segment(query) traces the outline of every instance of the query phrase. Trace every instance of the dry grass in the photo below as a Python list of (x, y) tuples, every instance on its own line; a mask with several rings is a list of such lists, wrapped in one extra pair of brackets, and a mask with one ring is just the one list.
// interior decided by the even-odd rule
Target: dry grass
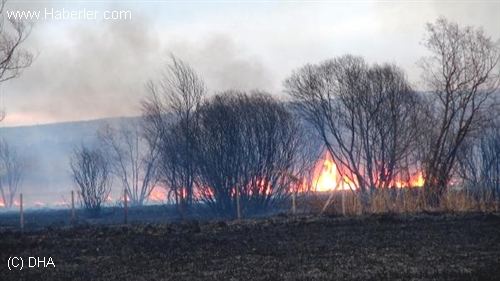
[[(409, 189), (393, 190), (385, 189), (370, 193), (367, 199), (368, 207), (363, 211), (366, 213), (416, 213), (424, 211), (437, 212), (468, 212), (472, 211), (487, 212), (498, 212), (500, 208), (500, 203), (498, 199), (490, 190), (478, 191), (448, 189), (441, 200), (442, 204), (438, 207), (429, 206), (426, 201), (423, 188), (407, 188)], [(363, 214), (360, 193), (355, 191), (345, 191), (345, 198), (344, 209), (342, 206), (342, 192), (338, 191), (333, 193), (329, 192), (311, 192), (299, 195), (297, 199), (297, 208), (299, 212), (314, 213), (323, 213), (333, 215), (342, 215), (344, 210), (347, 216)]]

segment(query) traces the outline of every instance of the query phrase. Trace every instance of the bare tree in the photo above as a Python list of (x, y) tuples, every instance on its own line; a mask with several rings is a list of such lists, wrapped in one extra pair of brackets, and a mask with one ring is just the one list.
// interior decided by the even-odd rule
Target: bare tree
[(413, 152), (417, 144), (418, 137), (423, 131), (421, 124), (423, 108), (423, 102), (418, 94), (413, 91), (407, 81), (403, 70), (393, 65), (386, 64), (381, 66), (375, 65), (369, 69), (367, 77), (369, 85), (368, 97), (364, 99), (365, 103), (360, 103), (364, 111), (369, 113), (365, 133), (359, 132), (364, 135), (363, 147), (366, 166), (370, 180), (372, 186), (385, 188), (394, 186), (396, 179), (404, 179), (408, 181), (411, 177), (410, 173), (417, 160)]
[(7, 208), (11, 208), (18, 190), (19, 185), (21, 184), (23, 179), (26, 166), (24, 161), (21, 158), (17, 152), (16, 149), (11, 146), (3, 139), (0, 142), (0, 188), (1, 202)]
[(415, 138), (418, 134), (419, 107), (420, 101), (419, 97), (411, 88), (406, 80), (403, 70), (393, 65), (368, 66), (362, 58), (348, 55), (324, 62), (318, 65), (307, 65), (296, 71), (284, 82), (285, 90), (292, 98), (305, 119), (313, 126), (323, 141), (326, 148), (340, 168), (340, 172), (360, 189), (363, 206), (367, 206), (366, 191), (380, 187), (388, 187), (392, 185), (395, 178), (407, 170), (410, 153), (415, 143)]
[(0, 83), (10, 79), (18, 77), (21, 73), (23, 69), (31, 65), (33, 57), (31, 53), (20, 48), (20, 46), (28, 37), (31, 31), (30, 27), (24, 20), (13, 18), (15, 17), (8, 18), (5, 14), (4, 8), (7, 0), (1, 0), (0, 5)]
[(159, 157), (159, 147), (158, 134), (149, 135), (143, 134), (140, 130), (140, 124), (133, 120), (129, 120), (127, 124), (121, 124), (120, 129), (115, 129), (106, 123), (98, 132), (98, 137), (105, 153), (110, 159), (110, 166), (113, 173), (127, 190), (127, 194), (133, 206), (141, 206), (146, 203), (152, 191), (159, 181), (159, 174), (157, 169)]
[(294, 183), (292, 183), (293, 191), (298, 192), (310, 191), (314, 190), (314, 186), (311, 185), (315, 178), (314, 170), (315, 170), (318, 159), (324, 154), (325, 150), (323, 142), (320, 135), (318, 133), (303, 117), (296, 104), (288, 102), (287, 104), (287, 110), (294, 115), (294, 117), (297, 123), (297, 153), (294, 160), (294, 170), (285, 172), (294, 179)]
[(438, 207), (443, 192), (450, 181), (459, 149), (466, 139), (483, 129), (489, 117), (499, 110), (498, 103), (490, 100), (497, 89), (499, 81), (498, 64), (500, 57), (497, 47), (481, 28), (461, 27), (457, 24), (441, 17), (433, 24), (428, 22), (424, 45), (431, 51), (432, 56), (422, 59), (421, 64), (424, 79), (434, 98), (435, 110), (434, 115), (430, 121), (431, 125), (427, 134), (430, 137), (428, 151), (424, 160), (425, 170), (425, 184), (428, 204)]
[(84, 209), (93, 217), (99, 216), (102, 205), (106, 200), (111, 190), (112, 182), (112, 178), (110, 169), (110, 165), (107, 158), (99, 149), (87, 147), (83, 144), (78, 148), (76, 148), (70, 158), (71, 176), (78, 189), (78, 194)]
[[(172, 55), (171, 59), (172, 63), (165, 67), (160, 83), (148, 82), (149, 97), (142, 102), (144, 119), (150, 124), (145, 126), (156, 131), (155, 135), (159, 133), (162, 145), (160, 149), (163, 154), (162, 158), (167, 162), (163, 162), (165, 169), (163, 174), (170, 177), (163, 182), (172, 184), (171, 188), (176, 191), (176, 197), (179, 203), (180, 211), (182, 216), (185, 206), (193, 204), (193, 192), (195, 180), (194, 129), (196, 125), (196, 110), (199, 106), (206, 92), (205, 84), (190, 66)], [(173, 175), (170, 171), (175, 171)], [(175, 165), (174, 169), (170, 166)], [(172, 147), (175, 143), (176, 147)]]
[[(184, 170), (180, 168), (180, 158), (182, 157), (178, 148), (183, 145), (177, 141), (181, 141), (174, 125), (174, 117), (169, 113), (159, 95), (157, 86), (152, 82), (148, 82), (147, 87), (150, 96), (142, 102), (143, 114), (143, 127), (144, 135), (149, 139), (157, 139), (159, 150), (158, 172), (161, 184), (167, 191), (169, 201), (173, 197), (178, 208), (182, 216), (181, 193), (185, 176), (181, 175)], [(154, 141), (148, 141), (151, 146)]]
[[(487, 202), (492, 199), (500, 203), (500, 119), (496, 118), (482, 132), (478, 138), (472, 139), (462, 145), (457, 156), (458, 167), (457, 168), (457, 173), (463, 181), (462, 185), (473, 194), (478, 204), (482, 201)], [(487, 198), (488, 193), (491, 197)]]
[[(32, 54), (20, 47), (30, 34), (31, 30), (29, 25), (24, 20), (6, 17), (4, 8), (7, 0), (0, 0), (0, 83), (4, 82), (4, 81), (18, 77), (21, 73), (23, 69), (31, 65), (33, 58)], [(5, 113), (3, 109), (0, 109), (0, 122), (4, 119)]]
[(297, 153), (297, 124), (292, 114), (286, 110), (285, 106), (275, 100), (267, 93), (255, 92), (251, 95), (232, 91), (223, 93), (206, 102), (199, 110), (199, 130), (197, 136), (197, 158), (199, 178), (198, 190), (202, 201), (206, 203), (217, 215), (236, 216), (236, 195), (240, 196), (241, 210), (245, 213), (266, 212), (290, 194), (290, 179), (278, 171), (293, 171), (294, 159)]

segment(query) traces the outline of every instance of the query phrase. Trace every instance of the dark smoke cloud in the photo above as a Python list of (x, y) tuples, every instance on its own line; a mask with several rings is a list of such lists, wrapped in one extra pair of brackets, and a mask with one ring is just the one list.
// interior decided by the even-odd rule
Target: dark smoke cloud
[[(500, 3), (490, 2), (397, 2), (344, 5), (338, 3), (304, 4), (280, 4), (270, 11), (266, 5), (244, 5), (220, 4), (221, 12), (210, 5), (203, 6), (213, 9), (205, 13), (199, 2), (191, 5), (160, 3), (161, 9), (153, 9), (145, 3), (122, 3), (83, 2), (78, 4), (55, 1), (15, 2), (11, 3), (30, 10), (74, 5), (79, 8), (121, 10), (132, 10), (133, 20), (109, 21), (62, 22), (40, 21), (34, 22), (32, 34), (27, 45), (38, 56), (32, 66), (18, 79), (2, 84), (0, 106), (8, 112), (2, 125), (56, 121), (91, 119), (103, 117), (139, 114), (139, 102), (144, 93), (144, 85), (147, 79), (156, 79), (172, 53), (193, 66), (204, 79), (211, 92), (232, 89), (246, 90), (257, 88), (278, 94), (282, 80), (295, 68), (307, 63), (330, 58), (347, 53), (361, 55), (374, 62), (396, 62), (405, 69), (412, 81), (421, 76), (415, 62), (427, 52), (419, 42), (423, 37), (426, 22), (433, 22), (438, 16), (443, 15), (464, 25), (483, 26), (495, 41), (500, 37)], [(262, 7), (261, 13), (248, 13), (253, 6)], [(233, 12), (228, 14), (226, 8)]]
[[(184, 38), (164, 38), (173, 27), (158, 27), (151, 18), (134, 10), (132, 20), (69, 23), (63, 28), (55, 28), (47, 22), (35, 22), (27, 47), (36, 53), (37, 57), (32, 66), (25, 71), (21, 77), (2, 86), (2, 106), (7, 110), (7, 117), (4, 121), (4, 125), (15, 124), (30, 114), (32, 119), (39, 115), (41, 120), (31, 120), (31, 122), (47, 122), (91, 119), (114, 116), (140, 115), (139, 102), (144, 96), (144, 85), (147, 80), (157, 78), (162, 69), (169, 60), (169, 54), (172, 53), (192, 65), (205, 80), (210, 90), (217, 91), (232, 88), (245, 90), (255, 88), (267, 89), (272, 86), (272, 78), (264, 65), (257, 58), (245, 54), (246, 49), (239, 46), (223, 35), (208, 35), (194, 44), (187, 33)], [(112, 5), (112, 10), (129, 9)]]
[(136, 17), (136, 19), (123, 21), (106, 21), (91, 24), (87, 23), (70, 24), (68, 28), (58, 30), (50, 29), (46, 23), (34, 24), (29, 44), (38, 56), (32, 66), (25, 71), (21, 77), (3, 88), (4, 105), (9, 114), (9, 106), (13, 106), (22, 113), (35, 112), (41, 113), (53, 120), (67, 120), (90, 119), (99, 117), (135, 114), (142, 86), (154, 69), (159, 51), (159, 41), (149, 27), (148, 19), (144, 17)]
[(229, 89), (249, 90), (257, 88), (277, 92), (277, 88), (274, 77), (263, 63), (254, 56), (247, 55), (249, 51), (243, 46), (236, 45), (229, 37), (218, 34), (201, 41), (201, 44), (195, 44), (187, 42), (180, 42), (172, 44), (171, 51), (182, 58), (187, 58), (200, 75), (205, 79), (211, 91), (221, 91)]

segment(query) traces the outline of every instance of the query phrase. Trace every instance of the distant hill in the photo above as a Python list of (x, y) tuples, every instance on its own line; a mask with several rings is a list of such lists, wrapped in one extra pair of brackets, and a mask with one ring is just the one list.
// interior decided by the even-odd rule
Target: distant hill
[(74, 147), (78, 145), (82, 142), (90, 143), (94, 141), (96, 131), (106, 122), (113, 126), (140, 117), (120, 117), (85, 121), (69, 122), (29, 126), (11, 127), (4, 127), (0, 128), (0, 136), (17, 149), (20, 155), (26, 159), (28, 163), (24, 179), (20, 187), (20, 191), (24, 194), (25, 201), (28, 206), (33, 206), (40, 202), (45, 203), (49, 208), (56, 202), (62, 203), (63, 197), (68, 201), (74, 185), (70, 178), (69, 157)]

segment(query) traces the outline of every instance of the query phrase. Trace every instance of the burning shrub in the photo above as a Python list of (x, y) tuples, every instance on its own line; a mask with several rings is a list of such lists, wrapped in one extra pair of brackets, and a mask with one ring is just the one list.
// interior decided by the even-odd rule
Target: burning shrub
[(204, 202), (216, 213), (220, 215), (235, 215), (237, 195), (239, 196), (243, 212), (252, 213), (267, 211), (288, 195), (289, 180), (280, 171), (291, 170), (297, 147), (296, 122), (292, 114), (285, 109), (284, 105), (276, 101), (267, 93), (255, 92), (251, 95), (241, 92), (234, 92), (230, 91), (216, 96), (202, 105), (198, 111), (199, 117), (199, 126), (197, 134), (197, 169), (200, 181), (198, 188), (200, 192), (200, 199)]
[(186, 63), (172, 55), (170, 64), (165, 69), (159, 82), (148, 82), (147, 87), (150, 96), (142, 102), (144, 132), (150, 147), (158, 145), (159, 153), (159, 172), (161, 176), (161, 183), (169, 188), (169, 194), (173, 194), (181, 216), (183, 216), (184, 209), (189, 209), (194, 200), (194, 184), (195, 176), (194, 145), (196, 122), (196, 116), (195, 112), (207, 91), (202, 78)]
[(342, 172), (342, 181), (359, 189), (364, 212), (369, 210), (369, 191), (378, 188), (389, 188), (397, 185), (398, 178), (407, 175), (409, 180), (411, 170), (419, 165), (414, 152), (419, 145), (419, 137), (423, 132), (422, 112), (425, 108), (423, 100), (410, 86), (402, 69), (393, 64), (368, 65), (362, 57), (347, 55), (314, 65), (308, 64), (297, 70), (284, 82), (285, 90), (293, 100), (302, 116), (314, 129), (334, 161), (338, 170)]

